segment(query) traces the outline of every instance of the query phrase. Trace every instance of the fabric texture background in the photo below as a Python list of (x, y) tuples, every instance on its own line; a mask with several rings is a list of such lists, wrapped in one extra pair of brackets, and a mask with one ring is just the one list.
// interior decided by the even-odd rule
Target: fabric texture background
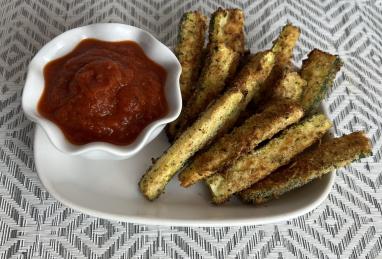
[[(233, 0), (201, 1), (188, 0), (184, 1), (70, 0), (49, 1), (45, 0), (0, 0), (0, 215), (0, 258), (218, 258), (377, 258), (382, 252), (382, 137), (382, 1), (357, 1), (307, 0), (237, 1)], [(373, 142), (373, 156), (338, 171), (335, 184), (327, 200), (314, 211), (296, 219), (268, 225), (256, 226), (213, 228), (164, 227), (110, 221), (85, 215), (64, 206), (55, 200), (44, 188), (37, 177), (32, 150), (34, 126), (23, 114), (21, 107), (21, 95), (29, 61), (43, 45), (57, 35), (71, 28), (99, 22), (118, 22), (138, 26), (150, 32), (167, 45), (173, 47), (176, 41), (178, 22), (184, 12), (190, 9), (199, 9), (208, 14), (220, 6), (245, 9), (247, 42), (252, 51), (262, 50), (269, 47), (284, 24), (289, 21), (301, 28), (302, 34), (295, 52), (295, 64), (300, 65), (302, 60), (311, 49), (317, 48), (340, 55), (345, 63), (324, 103), (328, 109), (337, 135), (345, 134), (358, 130), (365, 130)]]

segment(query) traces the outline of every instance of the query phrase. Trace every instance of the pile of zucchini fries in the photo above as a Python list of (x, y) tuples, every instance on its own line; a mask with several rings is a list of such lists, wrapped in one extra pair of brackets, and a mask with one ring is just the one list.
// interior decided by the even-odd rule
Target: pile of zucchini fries
[(324, 137), (333, 124), (326, 116), (318, 111), (319, 105), (331, 86), (342, 64), (338, 56), (332, 55), (316, 49), (311, 51), (299, 70), (294, 69), (292, 64), (293, 52), (300, 34), (300, 29), (290, 24), (285, 25), (269, 50), (251, 54), (245, 49), (244, 25), (243, 11), (238, 9), (219, 9), (211, 15), (209, 27), (208, 44), (204, 47), (205, 35), (207, 30), (206, 17), (198, 11), (184, 13), (180, 25), (179, 40), (175, 52), (182, 66), (180, 84), (184, 106), (181, 114), (176, 121), (168, 125), (166, 132), (172, 144), (154, 163), (143, 176), (139, 184), (140, 190), (147, 199), (152, 200), (158, 198), (174, 175), (178, 173), (181, 186), (188, 187), (198, 182), (204, 182), (210, 189), (213, 203), (218, 204), (226, 202), (234, 195), (238, 195), (241, 200), (247, 203), (263, 203), (299, 187), (339, 167), (348, 165), (354, 160), (371, 154), (371, 144), (363, 132), (357, 132), (334, 139)]

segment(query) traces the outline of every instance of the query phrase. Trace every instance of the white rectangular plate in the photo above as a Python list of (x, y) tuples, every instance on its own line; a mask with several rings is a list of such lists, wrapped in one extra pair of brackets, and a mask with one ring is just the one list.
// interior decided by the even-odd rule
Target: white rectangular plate
[(167, 187), (165, 192), (158, 200), (151, 202), (146, 200), (139, 191), (138, 183), (142, 175), (151, 164), (151, 158), (156, 158), (167, 148), (169, 144), (164, 133), (149, 144), (139, 153), (130, 159), (120, 161), (98, 160), (90, 160), (74, 156), (70, 156), (60, 152), (51, 144), (45, 133), (40, 127), (36, 127), (34, 143), (35, 161), (39, 176), (46, 189), (58, 200), (68, 206), (87, 214), (114, 220), (148, 224), (195, 226), (227, 226), (271, 223), (290, 219), (305, 214), (319, 205), (327, 196), (331, 189), (335, 176), (333, 172), (303, 187), (266, 204), (259, 206), (246, 205), (235, 199), (222, 206), (216, 206), (211, 204), (208, 190), (204, 184), (198, 184), (186, 189), (181, 187), (177, 178), (173, 179)]

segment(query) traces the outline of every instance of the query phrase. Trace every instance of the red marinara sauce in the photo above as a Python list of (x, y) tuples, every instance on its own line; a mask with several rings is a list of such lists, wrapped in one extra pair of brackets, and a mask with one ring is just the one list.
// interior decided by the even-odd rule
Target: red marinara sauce
[(73, 51), (66, 55), (50, 62), (44, 68), (45, 88), (38, 105), (39, 113), (59, 126), (71, 143), (79, 145), (97, 141), (107, 142), (118, 145), (127, 145), (134, 141), (142, 130), (150, 123), (166, 115), (168, 111), (168, 107), (164, 92), (164, 87), (167, 75), (165, 69), (147, 57), (141, 47), (133, 41), (108, 42), (91, 39), (87, 39), (80, 42)]

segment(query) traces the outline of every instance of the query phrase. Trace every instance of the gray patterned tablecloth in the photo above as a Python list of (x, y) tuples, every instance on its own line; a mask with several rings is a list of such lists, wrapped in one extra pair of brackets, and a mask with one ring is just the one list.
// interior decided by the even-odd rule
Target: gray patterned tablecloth
[[(203, 1), (189, 0), (185, 1), (69, 0), (50, 1), (46, 0), (0, 0), (0, 218), (0, 258), (170, 258), (375, 258), (382, 253), (382, 137), (382, 1), (334, 1), (330, 0), (272, 1), (237, 1), (233, 0)], [(311, 213), (293, 220), (271, 225), (217, 228), (160, 227), (110, 221), (85, 215), (64, 206), (55, 200), (44, 188), (37, 177), (34, 165), (32, 149), (34, 125), (23, 116), (20, 101), (28, 63), (37, 51), (47, 42), (57, 35), (71, 28), (98, 22), (117, 22), (131, 24), (149, 31), (167, 45), (173, 46), (176, 41), (178, 22), (183, 12), (190, 9), (200, 9), (209, 14), (219, 6), (238, 7), (245, 10), (247, 39), (252, 51), (268, 48), (282, 26), (288, 21), (300, 26), (302, 34), (294, 56), (298, 65), (310, 49), (316, 47), (340, 55), (345, 63), (325, 103), (335, 124), (335, 131), (338, 135), (364, 129), (372, 140), (374, 156), (337, 171), (336, 182), (327, 200)]]

